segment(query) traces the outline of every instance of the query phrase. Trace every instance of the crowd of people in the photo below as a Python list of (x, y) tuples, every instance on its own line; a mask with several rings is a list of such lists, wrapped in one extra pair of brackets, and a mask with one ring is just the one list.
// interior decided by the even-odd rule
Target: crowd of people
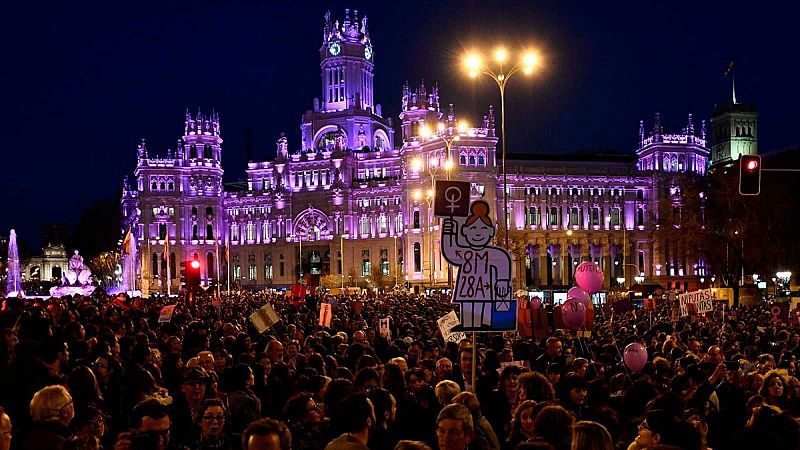
[[(689, 450), (756, 448), (800, 449), (800, 386), (797, 370), (800, 327), (776, 321), (765, 304), (673, 320), (670, 302), (661, 303), (652, 314), (637, 309), (620, 316), (597, 307), (592, 330), (547, 329), (547, 336), (529, 337), (513, 333), (477, 333), (476, 341), (445, 342), (435, 320), (454, 308), (447, 298), (398, 292), (366, 297), (354, 295), (308, 297), (298, 302), (265, 292), (238, 292), (218, 298), (179, 299), (170, 319), (159, 322), (161, 308), (175, 299), (96, 296), (41, 300), (6, 299), (0, 314), (0, 449), (97, 449), (340, 450), (425, 449), (458, 450), (570, 449)], [(648, 350), (648, 363), (636, 373), (626, 367), (621, 353), (629, 343), (640, 343)], [(268, 302), (281, 319), (260, 334), (248, 317)], [(330, 327), (320, 326), (319, 313), (321, 301), (333, 304)], [(389, 316), (388, 331), (378, 323)]]

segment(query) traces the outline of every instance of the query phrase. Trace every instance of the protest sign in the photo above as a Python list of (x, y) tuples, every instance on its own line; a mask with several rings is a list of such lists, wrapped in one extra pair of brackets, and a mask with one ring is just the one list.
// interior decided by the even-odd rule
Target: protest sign
[(685, 317), (691, 314), (697, 313), (701, 314), (713, 311), (714, 307), (713, 305), (714, 295), (712, 289), (705, 289), (677, 295), (680, 306), (681, 316)]
[(271, 304), (267, 303), (249, 316), (250, 321), (255, 327), (259, 333), (262, 333), (279, 321), (280, 319)]
[(330, 303), (321, 303), (320, 306), (319, 322), (317, 323), (321, 326), (326, 327), (330, 327), (331, 323), (332, 315), (332, 308)]
[(466, 338), (466, 334), (463, 332), (451, 332), (452, 328), (460, 324), (460, 322), (454, 311), (450, 311), (449, 313), (436, 320), (445, 342), (455, 342), (457, 343)]
[(170, 322), (176, 305), (167, 305), (169, 306), (165, 306), (161, 309), (158, 321), (159, 323), (163, 323)]
[(391, 339), (390, 318), (389, 317), (379, 319), (379, 335), (388, 339)]

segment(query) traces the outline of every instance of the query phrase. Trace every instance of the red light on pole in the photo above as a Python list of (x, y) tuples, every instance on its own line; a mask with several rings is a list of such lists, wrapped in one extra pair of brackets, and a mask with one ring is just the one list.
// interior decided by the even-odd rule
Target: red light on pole
[(195, 269), (199, 269), (200, 268), (200, 264), (199, 261), (195, 260), (194, 260), (192, 261), (191, 262), (191, 268)]
[(760, 165), (761, 159), (759, 155), (742, 155), (739, 160), (740, 171), (739, 178), (739, 191), (741, 195), (758, 195), (760, 192), (761, 176), (761, 169)]

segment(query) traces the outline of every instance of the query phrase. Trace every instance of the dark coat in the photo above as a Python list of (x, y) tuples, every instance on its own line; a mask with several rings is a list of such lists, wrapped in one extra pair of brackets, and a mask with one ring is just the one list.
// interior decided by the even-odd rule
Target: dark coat
[(26, 435), (20, 450), (60, 450), (63, 446), (64, 442), (71, 436), (70, 430), (60, 422), (54, 421), (47, 421), (43, 422), (34, 422)]

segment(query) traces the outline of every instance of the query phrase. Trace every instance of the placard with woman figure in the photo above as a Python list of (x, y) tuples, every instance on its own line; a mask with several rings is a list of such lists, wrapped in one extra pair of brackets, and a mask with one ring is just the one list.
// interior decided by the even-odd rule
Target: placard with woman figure
[(450, 217), (443, 219), (442, 232), (442, 252), (445, 259), (451, 264), (459, 268), (452, 296), (452, 302), (461, 305), (461, 331), (510, 331), (516, 329), (516, 301), (512, 297), (511, 266), (511, 255), (504, 249), (489, 245), (496, 232), (487, 202), (480, 200), (472, 203), (469, 210), (470, 214), (467, 218)]

